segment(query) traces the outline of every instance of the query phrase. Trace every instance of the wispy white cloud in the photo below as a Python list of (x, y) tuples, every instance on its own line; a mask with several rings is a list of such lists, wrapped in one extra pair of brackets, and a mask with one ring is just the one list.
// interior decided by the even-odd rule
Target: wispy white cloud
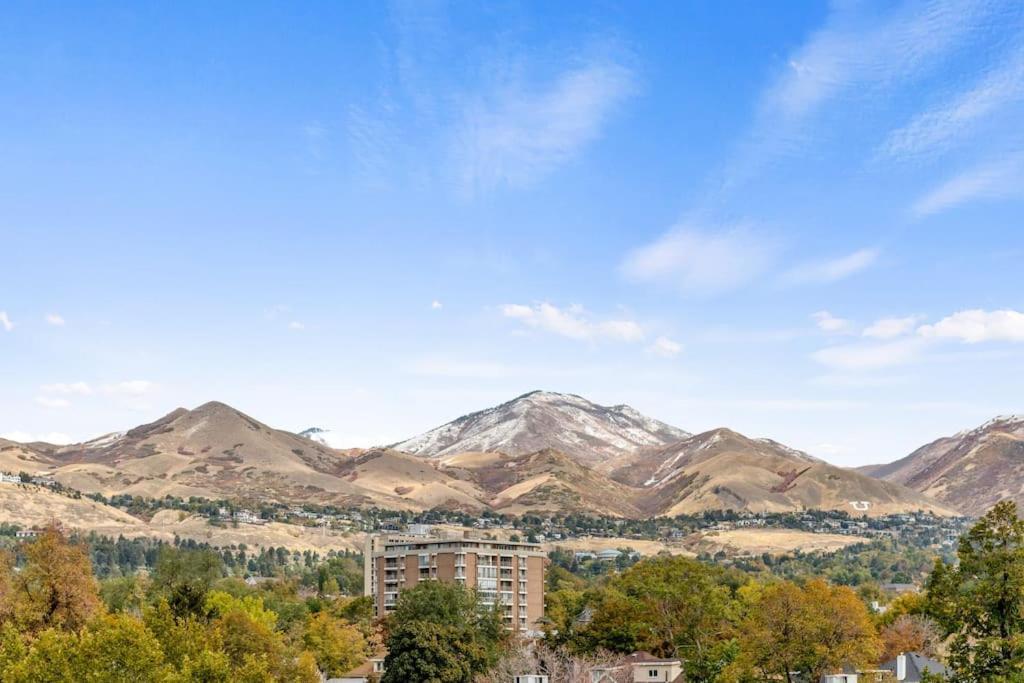
[(631, 70), (622, 64), (603, 57), (576, 66), (560, 74), (548, 85), (540, 87), (519, 82), (504, 83), (495, 89), (469, 97), (455, 133), (455, 156), (461, 189), (469, 195), (503, 186), (519, 187), (531, 184), (572, 159), (587, 145), (597, 139), (609, 119), (619, 106), (635, 89), (635, 79)]
[(880, 319), (864, 330), (862, 335), (874, 340), (827, 347), (814, 352), (811, 357), (819, 363), (837, 371), (859, 371), (881, 369), (909, 363), (926, 358), (930, 360), (955, 360), (960, 357), (942, 353), (936, 345), (943, 340), (958, 341), (968, 344), (987, 342), (1024, 342), (1024, 313), (1009, 309), (988, 311), (979, 309), (961, 311), (945, 317), (933, 324), (918, 325), (920, 316)]
[(982, 123), (996, 113), (1024, 100), (1024, 44), (1016, 47), (1010, 55), (984, 71), (981, 77), (971, 87), (939, 105), (918, 114), (906, 125), (891, 132), (879, 152), (887, 157), (902, 158), (942, 151), (961, 140), (969, 133), (977, 130)]
[(11, 332), (15, 326), (5, 311), (0, 311), (0, 324), (5, 332)]
[(901, 3), (891, 3), (880, 11), (872, 3), (834, 2), (824, 25), (789, 55), (785, 66), (762, 93), (755, 121), (722, 171), (721, 186), (729, 189), (746, 182), (771, 160), (808, 147), (834, 133), (835, 128), (815, 122), (829, 112), (847, 112), (861, 105), (864, 99), (910, 84), (934, 71), (957, 49), (990, 29), (998, 6), (989, 0), (908, 0)]
[(642, 327), (634, 321), (625, 319), (593, 320), (583, 307), (576, 305), (560, 308), (545, 301), (536, 305), (508, 304), (501, 306), (502, 314), (527, 326), (571, 339), (586, 341), (602, 339), (626, 342), (638, 342), (644, 339), (645, 333)]
[(50, 313), (45, 316), (45, 319), (48, 324), (55, 326), (65, 326), (65, 319), (61, 316), (55, 313)]
[(946, 317), (934, 324), (921, 326), (918, 331), (921, 336), (931, 338), (941, 338), (954, 339), (973, 344), (981, 342), (992, 341), (1024, 342), (1024, 313), (1013, 310), (999, 310), (989, 311), (978, 309), (972, 309), (958, 312)]
[(64, 398), (60, 398), (49, 396), (37, 396), (35, 402), (40, 405), (47, 408), (54, 408), (58, 409), (70, 407), (70, 401)]
[(443, 304), (441, 301), (437, 300), (433, 300), (430, 306), (432, 310), (439, 310), (443, 308)]
[(1024, 165), (1018, 157), (996, 161), (962, 172), (921, 196), (912, 206), (911, 212), (919, 217), (933, 215), (972, 201), (986, 199), (997, 199), (1024, 196)]
[[(347, 128), (351, 156), (356, 160), (358, 181), (385, 184), (399, 180), (424, 185), (443, 182), (465, 197), (479, 196), (503, 187), (518, 188), (533, 185), (561, 166), (570, 163), (603, 134), (612, 117), (639, 88), (628, 50), (607, 34), (590, 38), (580, 36), (574, 53), (548, 56), (546, 46), (534, 45), (527, 51), (504, 30), (468, 35), (457, 30), (445, 4), (424, 2), (391, 3), (388, 14), (394, 34), (383, 55), (390, 78), (372, 92), (373, 100), (349, 105)], [(473, 63), (473, 69), (458, 69), (455, 77), (449, 67), (456, 62)]]
[(288, 327), (290, 330), (299, 331), (304, 330), (306, 326), (302, 322), (295, 320), (289, 322)]
[(848, 331), (851, 327), (851, 323), (849, 320), (837, 317), (833, 315), (828, 311), (823, 310), (815, 313), (811, 316), (815, 321), (818, 328), (823, 331), (829, 333), (840, 333)]
[(678, 355), (682, 352), (683, 348), (682, 344), (666, 336), (658, 336), (648, 348), (649, 351), (657, 355), (668, 358), (674, 357)]
[(906, 335), (912, 333), (917, 325), (921, 320), (921, 316), (908, 316), (906, 317), (895, 317), (883, 318), (876, 321), (863, 330), (863, 336), (876, 339), (890, 339)]
[(842, 280), (871, 266), (878, 260), (879, 252), (875, 249), (861, 249), (847, 255), (836, 258), (802, 264), (790, 270), (783, 275), (783, 282), (790, 285), (813, 284), (826, 284)]
[(774, 241), (758, 235), (748, 226), (743, 224), (719, 230), (701, 229), (687, 222), (670, 230), (652, 242), (628, 253), (620, 266), (620, 272), (629, 280), (635, 282), (651, 282), (670, 286), (688, 294), (709, 294), (730, 290), (745, 284), (762, 274), (774, 259), (777, 249)]
[(40, 387), (40, 391), (44, 393), (66, 395), (91, 395), (93, 391), (92, 387), (86, 382), (79, 381), (68, 383), (59, 383), (47, 384)]
[(101, 389), (104, 393), (113, 395), (140, 396), (152, 392), (156, 387), (156, 383), (146, 380), (128, 380), (115, 383), (103, 385)]
[(905, 2), (880, 15), (868, 16), (858, 3), (837, 3), (824, 28), (816, 32), (790, 58), (787, 70), (765, 94), (765, 107), (776, 116), (786, 120), (800, 119), (839, 96), (867, 88), (888, 87), (937, 65), (939, 58), (961, 43), (972, 32), (986, 28), (994, 7), (988, 0), (926, 0), (918, 2)]

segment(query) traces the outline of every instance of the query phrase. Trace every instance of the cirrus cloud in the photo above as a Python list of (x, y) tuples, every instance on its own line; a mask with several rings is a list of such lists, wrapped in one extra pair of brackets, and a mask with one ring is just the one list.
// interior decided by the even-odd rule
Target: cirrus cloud
[(690, 223), (683, 223), (671, 229), (650, 243), (637, 248), (628, 253), (618, 269), (628, 281), (643, 283), (657, 283), (677, 289), (686, 294), (711, 294), (738, 288), (763, 273), (774, 259), (777, 249), (775, 242), (757, 234), (746, 223), (720, 229), (705, 229)]
[(869, 267), (877, 261), (879, 254), (877, 249), (861, 249), (844, 256), (815, 262), (804, 263), (792, 269), (783, 275), (783, 282), (790, 285), (811, 284), (828, 284), (844, 279)]

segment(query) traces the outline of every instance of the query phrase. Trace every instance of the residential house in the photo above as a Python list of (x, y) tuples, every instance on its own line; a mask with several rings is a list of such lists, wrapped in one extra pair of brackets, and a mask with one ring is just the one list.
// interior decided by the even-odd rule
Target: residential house
[(682, 683), (684, 679), (681, 659), (664, 659), (656, 657), (648, 652), (633, 652), (614, 665), (596, 667), (591, 670), (591, 683), (622, 683), (631, 681), (635, 683)]
[(925, 671), (932, 675), (946, 677), (949, 673), (944, 665), (937, 661), (913, 652), (900, 654), (894, 659), (881, 665), (880, 668), (894, 673), (896, 681), (900, 683), (921, 683)]
[(361, 665), (344, 674), (340, 677), (325, 679), (325, 683), (367, 683), (378, 680), (384, 674), (384, 656), (377, 656), (369, 659)]
[(877, 669), (867, 670), (859, 670), (847, 669), (842, 672), (825, 675), (820, 678), (820, 683), (921, 683), (925, 671), (934, 676), (947, 677), (947, 668), (939, 662), (926, 657), (917, 653), (904, 653), (894, 659), (881, 665)]

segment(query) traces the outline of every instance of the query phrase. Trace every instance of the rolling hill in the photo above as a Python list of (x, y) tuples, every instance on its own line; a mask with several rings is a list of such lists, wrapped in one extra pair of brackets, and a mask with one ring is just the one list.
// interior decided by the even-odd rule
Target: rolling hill
[(782, 512), (812, 509), (842, 510), (853, 514), (880, 515), (923, 510), (941, 514), (954, 514), (954, 510), (898, 484), (881, 481), (857, 472), (833, 466), (807, 454), (766, 439), (752, 439), (727, 429), (721, 428), (697, 435), (654, 452), (645, 453), (642, 458), (613, 472), (611, 478), (642, 487), (649, 492), (641, 507), (647, 514), (691, 514), (710, 509), (730, 509), (757, 512)]
[(982, 515), (999, 500), (1010, 499), (1024, 506), (1024, 415), (997, 417), (973, 429), (938, 439), (919, 448), (907, 456), (892, 463), (861, 468), (861, 472), (886, 481), (899, 483), (971, 515)]
[(124, 493), (149, 497), (182, 496), (271, 498), (278, 500), (331, 500), (356, 504), (366, 502), (356, 487), (340, 476), (344, 463), (342, 456), (323, 445), (287, 432), (274, 429), (222, 403), (210, 402), (191, 410), (180, 408), (151, 423), (90, 442), (61, 448), (51, 456), (59, 465), (55, 472), (56, 480), (82, 491), (109, 494)]
[(826, 508), (873, 515), (920, 510), (951, 514), (951, 508), (903, 486), (832, 466), (774, 441), (749, 438), (724, 428), (694, 435), (646, 417), (627, 406), (602, 407), (575, 395), (535, 391), (495, 407), (473, 413), (390, 448), (337, 450), (311, 438), (273, 428), (223, 403), (210, 402), (191, 410), (179, 408), (153, 422), (72, 446), (0, 442), (0, 470), (50, 473), (63, 485), (88, 493), (224, 498), (246, 501), (312, 502), (411, 510), (442, 508), (478, 511), (489, 509), (508, 513), (570, 511), (633, 517), (683, 514), (718, 509), (778, 512)]

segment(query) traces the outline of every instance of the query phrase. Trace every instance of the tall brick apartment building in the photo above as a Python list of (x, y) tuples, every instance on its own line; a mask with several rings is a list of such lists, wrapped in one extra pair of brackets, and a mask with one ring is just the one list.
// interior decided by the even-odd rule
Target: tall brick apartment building
[(537, 622), (543, 615), (546, 557), (539, 544), (466, 538), (445, 538), (406, 534), (381, 534), (369, 536), (366, 543), (364, 573), (364, 592), (373, 597), (376, 615), (382, 616), (393, 610), (400, 592), (425, 580), (435, 580), (457, 582), (477, 590), (484, 605), (492, 605), (500, 602), (506, 627), (521, 632), (535, 630)]

